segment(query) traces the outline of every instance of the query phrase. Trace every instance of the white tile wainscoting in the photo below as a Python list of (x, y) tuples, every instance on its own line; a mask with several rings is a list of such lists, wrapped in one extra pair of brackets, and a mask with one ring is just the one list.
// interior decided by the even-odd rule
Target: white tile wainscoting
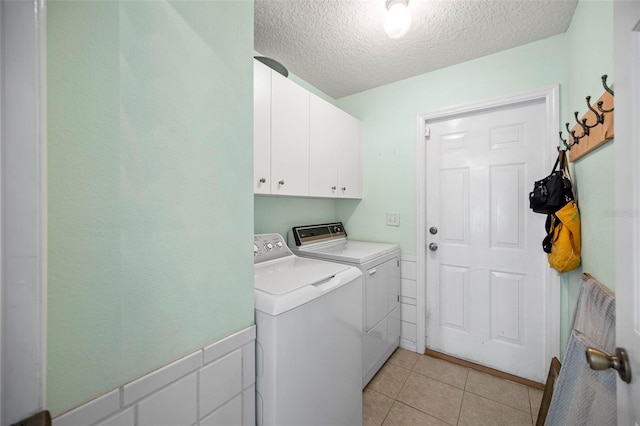
[(400, 293), (401, 311), (401, 330), (400, 347), (404, 349), (410, 350), (415, 352), (416, 348), (416, 340), (417, 336), (416, 325), (416, 257), (413, 255), (401, 255), (401, 289)]
[(168, 425), (207, 426), (227, 424), (242, 425), (255, 425), (255, 345), (256, 329), (254, 325), (203, 348), (172, 363), (109, 392), (54, 419), (53, 426), (147, 426)]

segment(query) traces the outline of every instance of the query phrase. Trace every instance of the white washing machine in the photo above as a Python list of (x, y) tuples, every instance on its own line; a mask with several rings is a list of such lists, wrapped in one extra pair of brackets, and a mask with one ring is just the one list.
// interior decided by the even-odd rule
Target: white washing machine
[(298, 426), (303, 425), (362, 425), (362, 397), (361, 380), (362, 358), (362, 274), (359, 269), (342, 264), (296, 257), (289, 249), (280, 234), (262, 234), (254, 236), (254, 261), (255, 307), (257, 333), (256, 356), (256, 417), (258, 425)]
[(366, 385), (400, 344), (400, 250), (398, 245), (383, 243), (349, 240), (341, 222), (336, 223), (293, 227), (288, 233), (288, 245), (297, 256), (332, 261), (354, 266), (364, 273), (363, 299), (363, 359), (362, 388)]

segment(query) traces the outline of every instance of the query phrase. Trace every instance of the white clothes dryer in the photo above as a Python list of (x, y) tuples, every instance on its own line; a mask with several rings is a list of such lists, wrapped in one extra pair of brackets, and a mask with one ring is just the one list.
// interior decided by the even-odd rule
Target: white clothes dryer
[(357, 267), (363, 274), (363, 360), (362, 387), (364, 388), (399, 345), (400, 337), (400, 250), (398, 245), (347, 239), (347, 234), (341, 222), (334, 223), (293, 227), (288, 234), (288, 245), (294, 253), (301, 257), (327, 260)]
[(359, 269), (342, 264), (296, 257), (288, 248), (279, 234), (260, 234), (254, 236), (254, 272), (256, 328), (256, 425), (362, 425), (362, 393), (361, 386), (362, 352), (362, 274)]

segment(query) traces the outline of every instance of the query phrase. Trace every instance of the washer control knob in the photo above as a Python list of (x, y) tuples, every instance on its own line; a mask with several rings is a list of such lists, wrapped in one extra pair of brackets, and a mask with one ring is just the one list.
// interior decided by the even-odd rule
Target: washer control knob
[(259, 248), (258, 247), (255, 243), (253, 248), (253, 252), (255, 257), (258, 253)]
[(280, 241), (279, 241), (275, 244), (276, 248), (277, 249), (279, 250), (283, 248), (283, 243)]
[(339, 226), (334, 226), (333, 231), (334, 233), (338, 233), (342, 232), (342, 228)]
[(274, 247), (272, 243), (266, 243), (265, 246), (264, 246), (267, 251), (271, 251)]

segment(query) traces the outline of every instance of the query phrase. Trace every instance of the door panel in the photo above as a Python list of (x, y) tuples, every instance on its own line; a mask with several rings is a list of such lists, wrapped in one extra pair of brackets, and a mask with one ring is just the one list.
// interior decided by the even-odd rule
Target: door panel
[(427, 229), (434, 226), (441, 230), (437, 235), (427, 235), (427, 244), (434, 242), (438, 244), (437, 250), (427, 252), (427, 347), (538, 382), (543, 382), (546, 374), (545, 349), (545, 285), (547, 265), (540, 243), (544, 235), (544, 217), (528, 210), (528, 195), (529, 184), (544, 175), (545, 105), (542, 100), (428, 123), (430, 135), (427, 141)]
[(466, 279), (468, 269), (453, 266), (441, 265), (441, 275), (443, 284), (441, 293), (442, 299), (441, 305), (443, 306), (442, 321), (443, 326), (455, 329), (461, 331), (467, 331), (468, 324), (464, 320), (470, 316), (465, 313), (465, 308), (468, 307), (468, 280)]
[(443, 216), (442, 227), (442, 238), (448, 243), (468, 244), (468, 231), (469, 219), (468, 215), (469, 211), (468, 207), (469, 195), (469, 168), (442, 171), (440, 180), (441, 182), (441, 193), (445, 195), (441, 198), (442, 206)]
[(491, 338), (515, 344), (521, 344), (522, 329), (523, 321), (523, 303), (522, 296), (525, 292), (523, 287), (524, 281), (523, 276), (518, 274), (511, 274), (492, 271), (490, 288), (491, 294), (491, 310), (492, 314), (491, 333)]
[(491, 203), (491, 247), (524, 248), (524, 211), (521, 207), (525, 201), (524, 187), (523, 183), (524, 165), (512, 165), (491, 167), (490, 174), (490, 181), (492, 198)]

